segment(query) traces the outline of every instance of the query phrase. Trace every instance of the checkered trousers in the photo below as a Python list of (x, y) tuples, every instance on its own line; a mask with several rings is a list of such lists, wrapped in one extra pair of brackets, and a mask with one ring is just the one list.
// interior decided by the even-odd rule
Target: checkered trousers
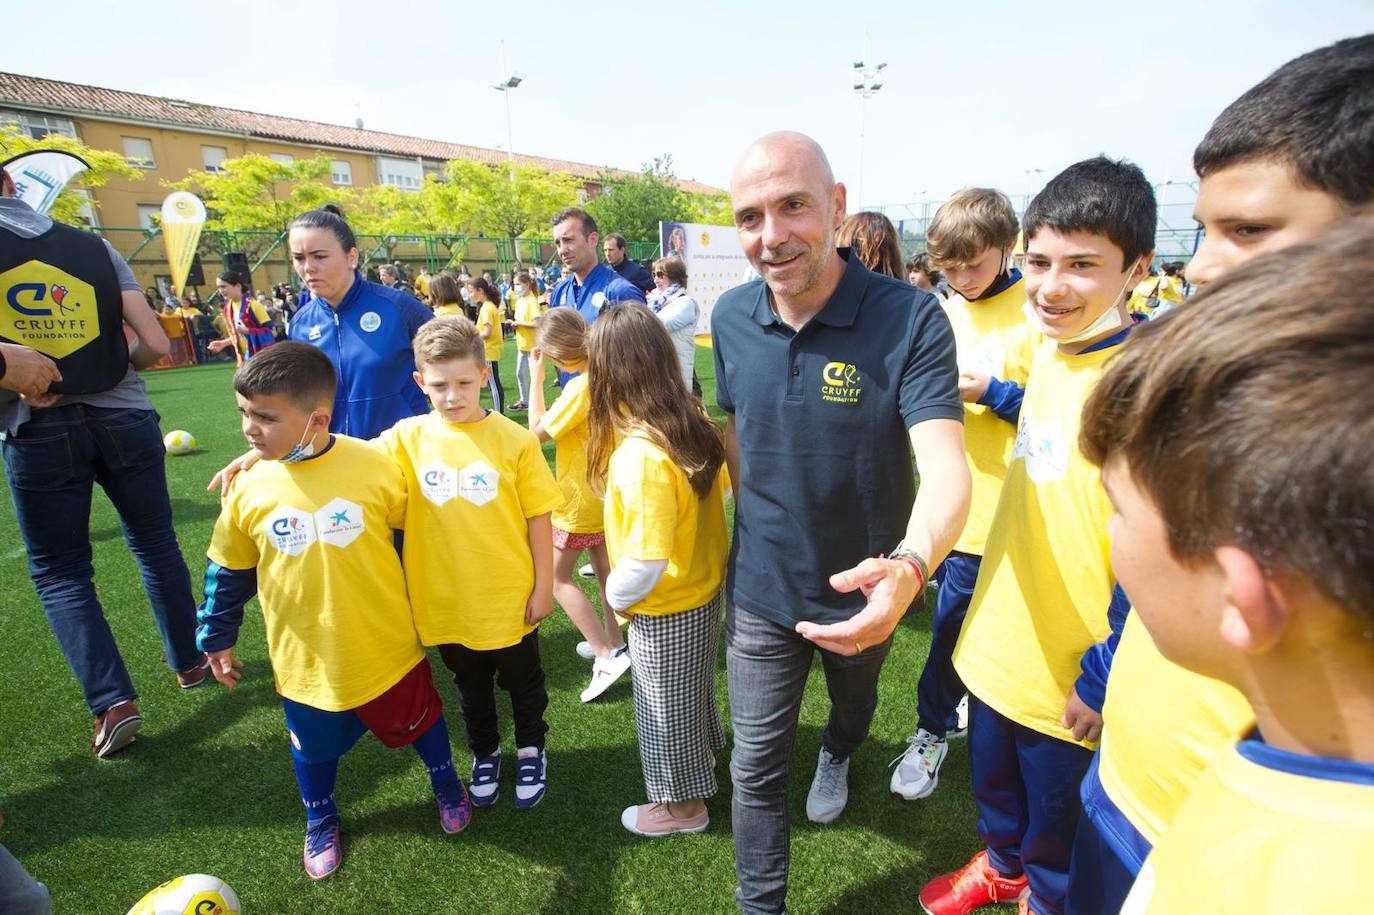
[(726, 746), (717, 702), (715, 676), (723, 599), (719, 594), (707, 604), (691, 610), (663, 616), (632, 615), (628, 629), (636, 727), (647, 798), (652, 803), (678, 802), (696, 798), (709, 798), (717, 792), (714, 752)]

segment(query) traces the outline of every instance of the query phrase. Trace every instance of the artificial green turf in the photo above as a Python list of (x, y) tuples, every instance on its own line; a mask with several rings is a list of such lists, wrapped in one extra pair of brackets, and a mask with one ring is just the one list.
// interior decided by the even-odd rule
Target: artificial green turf
[[(303, 816), (264, 646), (261, 617), (251, 607), (236, 654), (247, 662), (243, 683), (232, 692), (214, 684), (182, 693), (165, 665), (134, 563), (108, 500), (96, 494), (91, 521), (97, 588), (135, 684), (145, 725), (135, 745), (112, 759), (98, 761), (88, 749), (92, 726), (76, 683), (60, 655), (28, 578), (8, 493), (0, 504), (0, 810), (6, 818), (0, 841), (52, 890), (58, 913), (122, 913), (152, 886), (181, 873), (210, 872), (237, 889), (246, 912), (730, 912), (734, 887), (727, 749), (716, 762), (722, 792), (709, 803), (713, 823), (705, 834), (653, 841), (632, 837), (618, 824), (621, 809), (643, 799), (628, 680), (591, 706), (577, 701), (590, 669), (573, 651), (578, 635), (560, 611), (542, 626), (542, 652), (549, 683), (549, 792), (543, 803), (528, 813), (513, 810), (509, 770), (497, 806), (477, 812), (468, 830), (454, 837), (442, 834), (424, 770), (410, 749), (388, 751), (367, 737), (342, 762), (337, 794), (344, 820), (345, 861), (338, 875), (314, 885), (300, 866)], [(899, 629), (881, 681), (881, 699), (870, 738), (852, 760), (849, 807), (836, 823), (820, 828), (805, 821), (804, 805), (828, 704), (818, 664), (808, 684), (793, 767), (791, 912), (914, 912), (918, 890), (928, 878), (963, 864), (978, 847), (965, 744), (954, 741), (934, 797), (906, 803), (888, 793), (888, 767), (914, 726), (915, 683), (928, 647), (929, 613), (911, 614)], [(166, 460), (178, 535), (197, 594), (218, 500), (204, 488), (214, 470), (243, 450), (227, 364), (155, 372), (145, 376), (164, 431), (187, 429), (199, 439), (196, 454)], [(470, 766), (453, 684), (439, 677), (460, 770)], [(709, 350), (698, 349), (697, 371), (714, 411), (714, 374)], [(513, 346), (508, 343), (502, 365), (509, 402), (516, 401)], [(728, 732), (728, 709), (722, 648), (718, 682)], [(509, 705), (502, 699), (503, 729), (510, 754)]]

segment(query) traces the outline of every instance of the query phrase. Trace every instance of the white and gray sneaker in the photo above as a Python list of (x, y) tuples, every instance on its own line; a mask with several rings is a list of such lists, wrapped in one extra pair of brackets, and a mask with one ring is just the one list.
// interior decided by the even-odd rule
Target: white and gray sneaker
[(968, 713), (969, 703), (969, 699), (966, 693), (961, 699), (956, 710), (956, 729), (947, 734), (947, 739), (956, 739), (967, 735), (969, 715)]
[(596, 656), (595, 651), (591, 646), (589, 641), (583, 640), (577, 643), (575, 651), (582, 659), (595, 661)]
[(591, 563), (588, 563), (578, 568), (578, 574), (584, 578), (591, 578), (595, 577), (595, 569)]
[(623, 647), (608, 658), (594, 660), (592, 678), (589, 684), (580, 694), (581, 702), (586, 703), (593, 701), (604, 693), (630, 669), (631, 663), (627, 648)]
[(948, 752), (948, 742), (920, 727), (908, 740), (908, 748), (893, 761), (896, 765), (890, 784), (891, 791), (907, 800), (916, 800), (930, 796), (937, 786), (939, 769)]
[(807, 799), (806, 808), (808, 819), (815, 823), (826, 824), (833, 822), (844, 811), (848, 797), (847, 779), (850, 759), (836, 760), (823, 745), (819, 753), (817, 767)]

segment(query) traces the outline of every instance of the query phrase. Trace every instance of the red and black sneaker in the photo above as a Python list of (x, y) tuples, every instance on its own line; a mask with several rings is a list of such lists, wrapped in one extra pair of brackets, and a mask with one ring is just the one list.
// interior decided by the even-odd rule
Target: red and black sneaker
[(1014, 878), (1005, 877), (992, 867), (984, 850), (975, 855), (963, 868), (936, 878), (927, 883), (919, 895), (920, 907), (929, 915), (965, 915), (982, 906), (1005, 902), (1018, 902), (1028, 885), (1024, 874)]
[(99, 713), (95, 719), (95, 732), (91, 747), (98, 758), (105, 758), (119, 752), (133, 742), (138, 731), (141, 727), (142, 719), (136, 706), (132, 700), (124, 700)]

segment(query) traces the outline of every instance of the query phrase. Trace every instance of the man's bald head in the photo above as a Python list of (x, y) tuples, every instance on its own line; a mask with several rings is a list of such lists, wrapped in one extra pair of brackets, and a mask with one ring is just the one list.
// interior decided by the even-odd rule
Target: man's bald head
[(825, 153), (812, 137), (789, 131), (768, 134), (751, 143), (738, 160), (731, 178), (731, 196), (734, 219), (744, 253), (768, 284), (778, 302), (794, 304), (799, 312), (822, 305), (843, 272), (844, 264), (835, 252), (834, 237), (845, 212), (846, 194), (843, 184), (837, 184)]
[(731, 179), (732, 191), (737, 180), (760, 169), (771, 170), (784, 168), (800, 176), (805, 175), (828, 189), (835, 184), (833, 171), (822, 147), (811, 137), (796, 131), (778, 131), (764, 135), (750, 144), (736, 162)]

